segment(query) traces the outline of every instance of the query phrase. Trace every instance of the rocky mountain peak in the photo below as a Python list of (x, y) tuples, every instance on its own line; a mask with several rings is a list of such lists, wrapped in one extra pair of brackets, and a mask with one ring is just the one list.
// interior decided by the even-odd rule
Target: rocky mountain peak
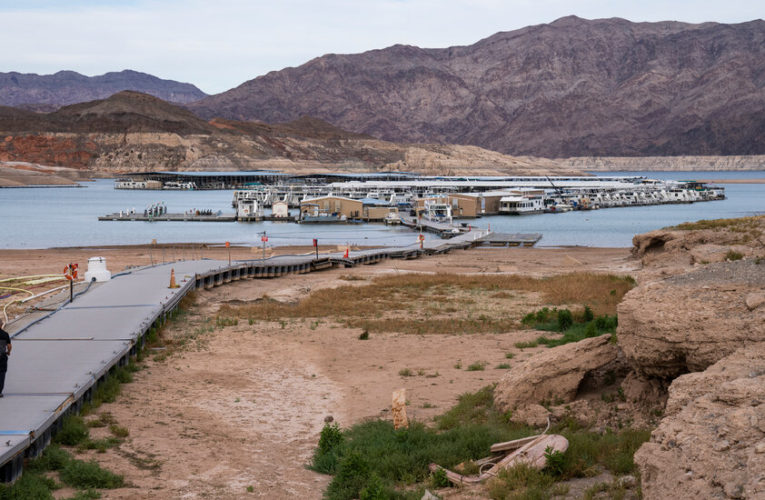
[(505, 153), (555, 157), (582, 156), (706, 155), (765, 154), (765, 25), (761, 20), (738, 24), (635, 23), (619, 18), (588, 20), (569, 15), (554, 22), (496, 34), (469, 46), (429, 49), (400, 45), (358, 54), (329, 55), (249, 81), (236, 88), (189, 105), (198, 115), (275, 123), (289, 121), (304, 115), (316, 116), (346, 130), (403, 142), (433, 142), (475, 145)]

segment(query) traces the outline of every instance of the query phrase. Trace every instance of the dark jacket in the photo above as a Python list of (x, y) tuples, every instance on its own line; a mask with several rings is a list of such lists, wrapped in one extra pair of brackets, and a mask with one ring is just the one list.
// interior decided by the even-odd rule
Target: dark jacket
[(11, 344), (11, 339), (9, 334), (4, 330), (0, 327), (0, 372), (4, 372), (7, 371), (7, 364), (8, 360), (7, 351), (7, 345)]

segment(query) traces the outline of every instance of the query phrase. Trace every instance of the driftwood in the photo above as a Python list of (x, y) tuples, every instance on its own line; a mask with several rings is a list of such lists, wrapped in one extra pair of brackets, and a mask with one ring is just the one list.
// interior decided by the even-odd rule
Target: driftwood
[(445, 473), (448, 480), (457, 485), (479, 483), (496, 476), (501, 470), (521, 464), (525, 464), (538, 469), (544, 468), (546, 464), (545, 452), (549, 449), (563, 453), (568, 449), (568, 441), (565, 437), (554, 434), (550, 435), (542, 434), (516, 440), (496, 444), (491, 447), (492, 453), (501, 453), (510, 452), (503, 457), (499, 456), (491, 457), (475, 461), (482, 471), (485, 465), (493, 464), (491, 468), (477, 476), (467, 476), (456, 473), (433, 463), (428, 466), (432, 472), (442, 469)]
[(408, 420), (406, 410), (406, 389), (402, 388), (393, 392), (392, 397), (392, 412), (394, 429), (408, 428)]

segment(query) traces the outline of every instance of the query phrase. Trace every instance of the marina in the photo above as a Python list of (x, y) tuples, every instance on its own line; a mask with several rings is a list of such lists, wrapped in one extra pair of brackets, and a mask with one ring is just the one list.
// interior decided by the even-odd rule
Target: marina
[[(162, 200), (169, 213), (183, 214), (193, 207), (203, 207), (215, 213), (230, 214), (234, 191), (199, 190), (191, 191), (114, 190), (114, 180), (100, 179), (83, 184), (80, 189), (52, 188), (42, 190), (23, 188), (0, 190), (0, 212), (7, 237), (0, 240), (0, 248), (44, 248), (65, 246), (145, 244), (155, 240), (165, 243), (195, 242), (218, 243), (229, 241), (233, 244), (260, 246), (260, 232), (268, 231), (270, 246), (307, 245), (316, 237), (329, 244), (380, 245), (407, 245), (415, 242), (416, 233), (400, 224), (298, 224), (267, 220), (252, 223), (200, 224), (180, 219), (154, 224), (147, 221), (119, 224), (97, 220), (100, 215), (134, 211), (138, 213)], [(482, 192), (486, 214), (472, 220), (456, 215), (456, 221), (505, 233), (539, 233), (543, 235), (538, 245), (550, 246), (569, 245), (609, 247), (630, 245), (634, 234), (688, 221), (754, 215), (765, 212), (765, 184), (748, 181), (765, 177), (764, 171), (747, 172), (614, 172), (607, 177), (651, 177), (657, 179), (706, 179), (716, 183), (718, 179), (735, 179), (736, 183), (726, 184), (726, 199), (702, 203), (674, 203), (658, 205), (634, 205), (611, 209), (606, 207), (596, 210), (573, 210), (566, 212), (536, 214), (524, 217), (499, 215), (499, 202), (492, 216), (492, 200), (497, 199), (491, 191)], [(471, 196), (460, 196), (475, 206), (476, 192)], [(294, 216), (298, 210), (289, 207), (289, 214)], [(471, 209), (463, 201), (463, 213)], [(438, 237), (425, 231), (426, 238)], [(274, 210), (264, 209), (266, 216)]]

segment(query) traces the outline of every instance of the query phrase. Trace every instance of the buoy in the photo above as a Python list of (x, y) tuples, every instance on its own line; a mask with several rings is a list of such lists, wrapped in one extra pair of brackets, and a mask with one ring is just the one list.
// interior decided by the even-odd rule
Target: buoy
[(177, 285), (174, 272), (174, 268), (171, 268), (170, 283), (169, 288), (177, 288), (180, 286), (178, 285)]

